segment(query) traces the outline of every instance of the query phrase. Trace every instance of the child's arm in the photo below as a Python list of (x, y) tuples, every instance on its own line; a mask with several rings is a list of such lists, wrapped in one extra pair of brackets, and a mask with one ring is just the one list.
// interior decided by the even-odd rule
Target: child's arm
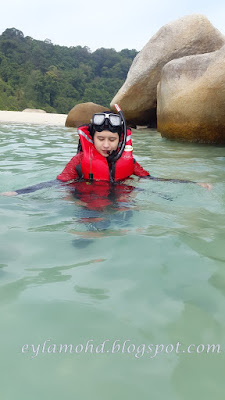
[(79, 177), (77, 172), (75, 168), (81, 162), (82, 158), (82, 153), (79, 153), (71, 159), (62, 172), (62, 173), (57, 176), (57, 179), (46, 182), (44, 182), (14, 191), (0, 193), (0, 195), (10, 196), (34, 192), (43, 188), (50, 187), (54, 186), (61, 183), (62, 182), (67, 182), (78, 178)]
[(133, 174), (140, 177), (150, 177), (150, 175), (148, 171), (144, 170), (142, 166), (135, 160), (134, 161), (134, 169)]
[(63, 171), (57, 176), (57, 179), (61, 181), (66, 182), (79, 178), (78, 171), (77, 173), (76, 167), (80, 164), (82, 160), (83, 154), (84, 153), (80, 152), (73, 157), (72, 158), (65, 167)]
[(141, 177), (145, 177), (152, 180), (159, 181), (167, 181), (177, 183), (194, 183), (207, 189), (210, 190), (212, 189), (212, 185), (208, 183), (204, 183), (191, 181), (186, 180), (172, 179), (160, 178), (151, 176), (147, 171), (143, 169), (139, 163), (135, 160), (134, 167), (134, 175), (140, 176)]
[(44, 182), (34, 185), (24, 188), (16, 190), (17, 191), (6, 192), (0, 193), (0, 195), (11, 196), (28, 193), (30, 193), (34, 192), (43, 188), (51, 187), (60, 183), (56, 178), (55, 180)]

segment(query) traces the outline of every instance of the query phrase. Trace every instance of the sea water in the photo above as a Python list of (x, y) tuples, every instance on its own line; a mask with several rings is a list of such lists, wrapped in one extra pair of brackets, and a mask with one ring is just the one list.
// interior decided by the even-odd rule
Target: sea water
[[(171, 142), (161, 138), (160, 134), (152, 130), (133, 131), (134, 154), (137, 161), (154, 176), (212, 183), (213, 189), (209, 191), (193, 183), (159, 182), (135, 177), (124, 182), (125, 193), (117, 201), (115, 191), (109, 206), (91, 209), (91, 203), (76, 195), (76, 189), (66, 185), (59, 185), (14, 197), (0, 197), (0, 256), (1, 380), (0, 393), (3, 400), (92, 399), (141, 399), (178, 400), (224, 398), (225, 390), (224, 368), (225, 352), (225, 191), (224, 183), (225, 169), (224, 147)], [(78, 138), (75, 130), (61, 127), (9, 125), (1, 125), (0, 140), (0, 191), (10, 191), (54, 179), (76, 152)]]

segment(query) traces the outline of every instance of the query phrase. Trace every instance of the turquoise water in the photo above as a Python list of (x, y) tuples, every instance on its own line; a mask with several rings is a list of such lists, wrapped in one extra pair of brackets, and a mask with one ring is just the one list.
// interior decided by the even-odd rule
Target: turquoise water
[[(193, 184), (157, 182), (135, 178), (126, 182), (124, 195), (102, 210), (89, 210), (69, 186), (58, 186), (15, 197), (0, 197), (0, 237), (1, 382), (1, 398), (5, 400), (90, 399), (152, 399), (156, 400), (223, 399), (225, 392), (224, 366), (225, 356), (225, 190), (224, 186), (225, 164), (224, 147), (174, 143), (163, 139), (156, 131), (134, 131), (134, 146), (136, 159), (155, 176), (184, 179), (213, 183), (213, 189), (209, 191)], [(76, 151), (77, 138), (73, 131), (65, 128), (40, 126), (1, 125), (0, 170), (1, 191), (10, 191), (55, 178)], [(208, 344), (220, 344), (220, 352), (206, 352)], [(61, 348), (64, 343), (73, 347)]]

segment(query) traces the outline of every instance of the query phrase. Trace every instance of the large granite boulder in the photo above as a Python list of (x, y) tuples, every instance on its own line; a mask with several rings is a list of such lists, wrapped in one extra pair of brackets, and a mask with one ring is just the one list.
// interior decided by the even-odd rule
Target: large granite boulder
[(205, 16), (199, 15), (190, 15), (168, 24), (162, 27), (150, 40), (136, 57), (132, 64), (124, 84), (111, 102), (111, 109), (116, 102), (120, 105), (128, 121), (138, 125), (145, 125), (151, 124), (156, 115), (157, 86), (163, 66), (170, 61), (184, 56), (212, 52), (222, 47), (225, 43), (225, 38), (208, 20)]
[(86, 102), (88, 103), (82, 103), (75, 106), (69, 113), (66, 120), (65, 125), (67, 127), (79, 127), (80, 125), (87, 124), (89, 123), (91, 118), (94, 113), (103, 112), (101, 111), (106, 111), (109, 109), (100, 105), (90, 102)]
[(225, 72), (225, 45), (219, 50), (212, 53), (186, 57), (169, 62), (162, 70), (161, 80), (158, 86), (157, 115), (157, 129), (165, 137), (172, 139), (183, 140), (191, 142), (210, 143), (225, 143)]

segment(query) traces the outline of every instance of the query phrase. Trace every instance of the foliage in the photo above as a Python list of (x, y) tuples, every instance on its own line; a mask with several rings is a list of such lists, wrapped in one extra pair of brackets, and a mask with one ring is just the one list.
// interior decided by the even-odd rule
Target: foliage
[(109, 107), (110, 102), (123, 83), (133, 60), (137, 53), (136, 50), (124, 49), (118, 53), (113, 49), (100, 48), (93, 52), (87, 47), (78, 46), (69, 48), (64, 46), (53, 45), (50, 40), (40, 41), (27, 37), (19, 30), (12, 28), (4, 31), (0, 37), (0, 110), (22, 110), (26, 108), (40, 108), (49, 112), (66, 113), (76, 104), (91, 101)]

